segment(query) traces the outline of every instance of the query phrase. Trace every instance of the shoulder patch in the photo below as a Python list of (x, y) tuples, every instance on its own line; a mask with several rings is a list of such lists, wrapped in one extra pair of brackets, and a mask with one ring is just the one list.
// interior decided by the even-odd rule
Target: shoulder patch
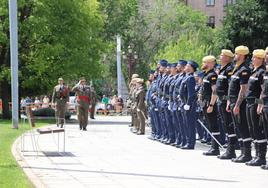
[(249, 74), (247, 73), (249, 72), (242, 72), (242, 76), (243, 74), (244, 76)]
[(211, 78), (211, 80), (216, 80), (218, 78), (214, 76), (214, 77)]
[(233, 72), (228, 72), (229, 77), (230, 76), (233, 75)]

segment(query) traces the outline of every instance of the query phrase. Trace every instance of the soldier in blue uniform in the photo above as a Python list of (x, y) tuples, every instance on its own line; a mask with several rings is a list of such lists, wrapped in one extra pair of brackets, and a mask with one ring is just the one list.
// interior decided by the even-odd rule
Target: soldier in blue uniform
[[(241, 155), (236, 158), (232, 159), (233, 162), (239, 163), (243, 163), (252, 160), (251, 153), (251, 143), (252, 139), (249, 131), (246, 113), (246, 102), (245, 97), (248, 85), (248, 81), (250, 76), (250, 70), (248, 66), (245, 61), (246, 57), (249, 53), (248, 47), (244, 46), (238, 46), (235, 50), (235, 58), (236, 64), (231, 77), (228, 90), (228, 99), (227, 104), (226, 111), (231, 112), (232, 118), (236, 128), (237, 128), (238, 133), (236, 134), (240, 143)], [(241, 139), (240, 137), (241, 134)]]
[(196, 140), (196, 124), (197, 120), (196, 113), (196, 102), (197, 96), (195, 91), (196, 81), (195, 83), (194, 73), (198, 67), (197, 63), (193, 61), (188, 61), (186, 66), (184, 70), (186, 74), (184, 78), (181, 83), (180, 90), (180, 95), (182, 100), (183, 108), (182, 110), (183, 116), (184, 121), (186, 129), (186, 145), (180, 148), (182, 149), (194, 149)]
[[(219, 128), (217, 120), (217, 108), (215, 104), (217, 99), (216, 92), (216, 85), (217, 75), (215, 71), (214, 72), (214, 67), (216, 62), (216, 58), (213, 56), (207, 56), (203, 58), (202, 70), (204, 70), (205, 74), (203, 78), (203, 83), (200, 91), (200, 95), (199, 99), (203, 105), (203, 112), (208, 125), (208, 127), (214, 137), (218, 140), (220, 135)], [(211, 146), (210, 150), (208, 151), (203, 153), (204, 155), (211, 156), (215, 156), (219, 155), (219, 147), (217, 143), (214, 139), (212, 139)]]
[(168, 134), (168, 138), (167, 142), (164, 143), (167, 144), (174, 144), (176, 140), (176, 135), (175, 137), (176, 131), (175, 132), (174, 122), (175, 124), (173, 117), (174, 114), (172, 108), (173, 104), (171, 100), (170, 101), (174, 86), (174, 81), (177, 75), (177, 68), (176, 70), (177, 63), (174, 63), (170, 64), (170, 74), (168, 78), (166, 80), (164, 86), (164, 105), (166, 122)]
[(235, 150), (235, 145), (237, 141), (237, 138), (235, 132), (234, 126), (232, 120), (231, 113), (226, 111), (226, 108), (228, 96), (228, 85), (231, 78), (232, 73), (233, 69), (232, 60), (234, 56), (234, 55), (230, 50), (224, 49), (221, 52), (220, 59), (221, 67), (219, 71), (217, 80), (216, 85), (216, 90), (218, 99), (217, 103), (219, 112), (223, 121), (224, 128), (226, 133), (227, 133), (228, 141), (226, 152), (219, 156), (217, 157), (220, 159), (231, 159), (236, 157)]
[(180, 86), (182, 81), (185, 76), (184, 68), (187, 63), (187, 61), (183, 60), (179, 60), (177, 64), (177, 71), (179, 75), (177, 77), (174, 84), (173, 95), (172, 93), (173, 103), (173, 110), (175, 113), (177, 121), (173, 123), (175, 124), (174, 125), (176, 133), (176, 141), (174, 145), (176, 147), (180, 148), (186, 145), (186, 128), (183, 122), (182, 113), (182, 103), (180, 95), (179, 96)]
[(266, 165), (267, 140), (265, 137), (263, 126), (261, 125), (260, 116), (257, 112), (257, 108), (262, 88), (261, 87), (262, 82), (263, 78), (263, 74), (266, 72), (266, 68), (264, 64), (265, 51), (261, 49), (258, 49), (253, 51), (252, 64), (254, 69), (253, 70), (249, 79), (248, 83), (248, 87), (246, 95), (247, 106), (246, 110), (247, 120), (249, 127), (250, 132), (251, 134), (251, 138), (253, 138), (255, 142), (254, 145), (255, 145), (256, 155), (251, 161), (247, 162), (246, 161), (246, 165), (251, 166), (257, 166)]
[[(198, 93), (199, 92), (201, 87), (202, 79), (204, 75), (203, 71), (196, 71), (194, 74), (195, 80), (196, 82), (195, 91), (197, 95)], [(205, 130), (199, 122), (197, 122), (196, 130), (198, 135), (198, 139), (199, 139), (201, 143), (205, 141), (205, 136), (206, 132)], [(196, 113), (197, 119), (198, 119), (204, 123), (202, 124), (206, 124), (204, 122), (203, 112), (199, 102), (197, 100)]]
[(165, 140), (167, 140), (167, 131), (165, 125), (164, 110), (163, 112), (162, 103), (163, 92), (162, 90), (165, 79), (169, 76), (166, 73), (166, 68), (168, 64), (169, 63), (165, 60), (160, 60), (159, 74), (158, 74), (156, 83), (157, 87), (157, 93), (156, 104), (158, 113), (158, 117), (157, 119), (159, 120), (158, 125), (159, 125), (160, 133), (161, 137), (158, 140), (162, 142)]
[(155, 119), (154, 108), (155, 110), (155, 104), (154, 99), (155, 101), (155, 96), (153, 94), (155, 91), (155, 72), (154, 70), (150, 70), (149, 75), (149, 77), (146, 96), (146, 101), (148, 113), (151, 121), (151, 136), (147, 138), (154, 140), (156, 139), (158, 134), (157, 131), (157, 123)]
[(162, 123), (164, 130), (164, 138), (162, 141), (162, 143), (168, 143), (171, 138), (170, 135), (170, 130), (169, 132), (170, 126), (170, 120), (168, 108), (168, 101), (167, 92), (169, 87), (169, 83), (172, 76), (170, 74), (170, 69), (171, 65), (172, 64), (168, 63), (165, 72), (165, 77), (162, 81), (160, 85), (161, 97), (161, 107)]

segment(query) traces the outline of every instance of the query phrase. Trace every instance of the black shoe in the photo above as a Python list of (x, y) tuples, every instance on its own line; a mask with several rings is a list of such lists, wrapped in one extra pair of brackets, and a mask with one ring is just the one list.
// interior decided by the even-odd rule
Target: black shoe
[(61, 125), (60, 128), (63, 128), (63, 125)]
[(87, 127), (86, 129), (84, 126), (83, 131), (87, 131)]
[(131, 128), (130, 131), (133, 133), (137, 133), (138, 132), (135, 128)]
[(203, 153), (203, 155), (208, 156), (218, 156), (220, 153), (218, 149), (214, 149), (212, 148), (208, 151)]
[(140, 135), (144, 135), (146, 133), (139, 131), (135, 134)]
[(148, 139), (152, 140), (156, 140), (157, 139), (153, 136), (149, 136)]
[(96, 119), (94, 117), (90, 117), (90, 119)]
[(181, 147), (181, 149), (186, 150), (193, 150), (194, 148), (194, 147), (187, 145), (183, 146), (185, 147)]
[(204, 144), (208, 142), (204, 139), (203, 139), (199, 141), (203, 144)]
[(268, 170), (268, 164), (264, 165), (261, 165), (261, 169), (266, 170)]
[(221, 155), (218, 156), (218, 158), (224, 160), (236, 158), (235, 150), (235, 146), (233, 145), (228, 145), (227, 150), (226, 148), (226, 152)]

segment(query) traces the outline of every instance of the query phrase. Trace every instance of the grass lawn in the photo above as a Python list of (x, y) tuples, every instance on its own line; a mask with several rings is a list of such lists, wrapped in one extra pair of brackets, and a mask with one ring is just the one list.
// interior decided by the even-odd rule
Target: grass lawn
[[(11, 150), (12, 145), (16, 138), (22, 134), (23, 130), (21, 129), (12, 129), (11, 126), (11, 121), (1, 120), (0, 118), (0, 188), (25, 188), (32, 187), (31, 183), (28, 180), (22, 169), (18, 166), (15, 160), (12, 155)], [(46, 125), (50, 122), (49, 121), (45, 121), (37, 124), (38, 128), (40, 126)]]

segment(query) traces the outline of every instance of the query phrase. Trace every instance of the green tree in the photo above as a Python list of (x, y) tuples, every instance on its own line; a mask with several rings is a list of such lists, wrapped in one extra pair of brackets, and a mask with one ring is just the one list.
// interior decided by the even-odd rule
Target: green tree
[[(19, 3), (19, 12), (18, 16), (19, 26), (19, 65), (20, 95), (36, 95), (45, 93), (51, 90), (56, 80), (59, 76), (63, 76), (67, 81), (76, 79), (81, 76), (85, 76), (89, 78), (100, 76), (98, 73), (101, 68), (100, 58), (105, 46), (101, 35), (103, 31), (103, 18), (99, 10), (99, 3), (95, 0), (21, 0)], [(0, 16), (1, 20), (0, 27), (0, 78), (1, 96), (4, 105), (3, 114), (4, 118), (8, 118), (8, 102), (10, 99), (10, 80), (9, 40), (8, 7), (8, 2), (4, 0), (0, 0)]]
[(224, 20), (224, 26), (220, 34), (219, 41), (218, 40), (219, 47), (234, 49), (237, 45), (244, 45), (248, 46), (252, 50), (258, 48), (265, 48), (268, 44), (268, 0), (237, 0), (236, 4), (227, 8), (227, 15)]

